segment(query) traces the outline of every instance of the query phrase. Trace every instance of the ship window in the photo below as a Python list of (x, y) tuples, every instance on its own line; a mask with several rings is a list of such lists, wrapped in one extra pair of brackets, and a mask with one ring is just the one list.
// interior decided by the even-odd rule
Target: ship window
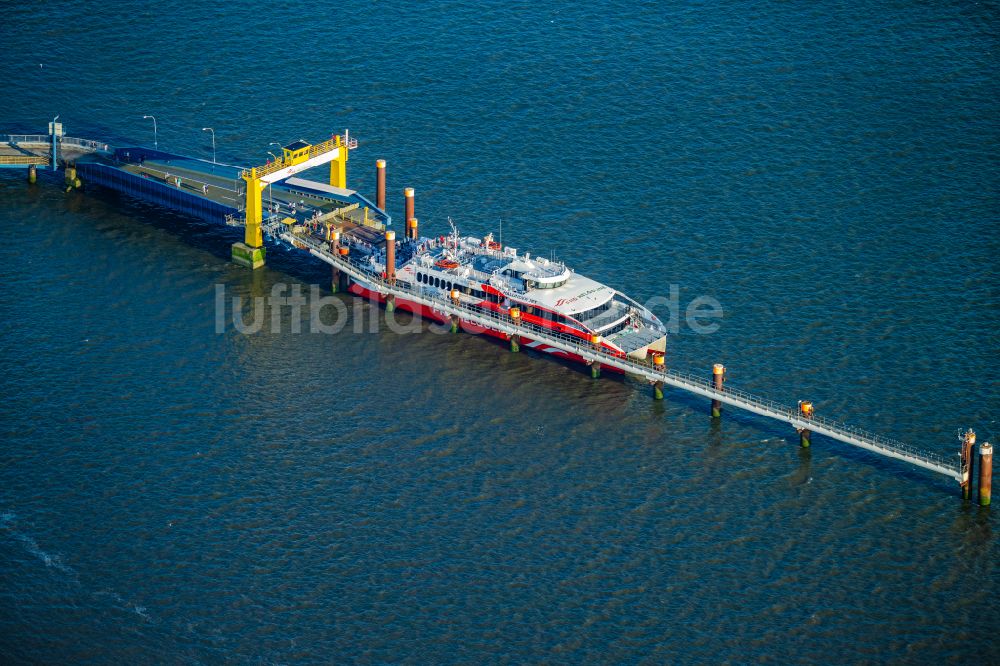
[(566, 323), (566, 318), (559, 314), (551, 312), (547, 310), (540, 310), (537, 316), (539, 316), (544, 319), (550, 321), (557, 323)]
[(609, 336), (619, 332), (623, 330), (628, 327), (629, 323), (628, 318), (607, 330), (602, 333), (605, 336)]
[(582, 321), (592, 318), (609, 310), (612, 304), (612, 300), (610, 298), (607, 302), (594, 308), (575, 315), (575, 318)]

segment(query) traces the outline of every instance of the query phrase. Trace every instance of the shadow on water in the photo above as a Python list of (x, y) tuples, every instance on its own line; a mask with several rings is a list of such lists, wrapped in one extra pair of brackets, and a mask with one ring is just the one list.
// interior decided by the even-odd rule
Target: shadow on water
[[(955, 489), (952, 482), (944, 477), (915, 467), (905, 462), (883, 457), (821, 435), (813, 434), (812, 447), (804, 450), (811, 464), (812, 449), (819, 443), (823, 445), (823, 451), (833, 456), (876, 469), (883, 473), (888, 474), (932, 488), (940, 492), (953, 493)], [(789, 425), (729, 406), (724, 406), (722, 418), (711, 423), (713, 433), (720, 429), (722, 420), (732, 419), (734, 423), (757, 430), (772, 438), (794, 445), (790, 440), (795, 439), (795, 430)], [(687, 393), (679, 389), (665, 390), (665, 397), (676, 403), (686, 406), (695, 411), (708, 412), (710, 403), (709, 399)]]
[[(225, 262), (229, 262), (231, 245), (243, 239), (242, 228), (230, 228), (220, 221), (212, 221), (175, 212), (107, 188), (86, 186), (83, 193), (70, 193), (72, 209), (76, 212), (93, 215), (100, 214), (99, 206), (105, 207), (121, 217), (149, 227), (167, 232), (192, 248), (207, 252)], [(330, 285), (330, 270), (304, 256), (302, 251), (290, 248), (282, 244), (267, 244), (267, 269), (293, 277), (309, 284), (316, 283), (328, 290)]]
[(799, 463), (796, 469), (789, 477), (789, 484), (792, 488), (807, 484), (811, 480), (812, 458), (811, 448), (805, 448), (799, 447), (798, 454)]
[[(223, 262), (230, 262), (230, 245), (242, 238), (241, 229), (227, 227), (223, 224), (173, 212), (106, 188), (95, 187), (83, 192), (67, 193), (66, 208), (72, 212), (95, 218), (112, 211), (122, 220), (166, 232), (188, 246), (208, 253)], [(264, 275), (282, 274), (308, 284), (317, 284), (328, 293), (330, 282), (329, 269), (298, 250), (281, 245), (269, 245), (266, 269), (251, 272), (247, 277), (255, 296), (267, 296)], [(903, 463), (898, 463), (819, 435), (814, 437), (814, 444), (830, 442), (831, 455), (866, 466), (952, 494), (954, 489), (950, 481)], [(795, 431), (791, 427), (735, 408), (725, 408), (722, 418), (758, 430), (770, 438), (787, 441)], [(581, 377), (590, 375), (590, 367), (522, 346), (520, 353), (531, 359), (553, 362)], [(665, 397), (696, 412), (708, 412), (708, 399), (665, 386)], [(606, 370), (595, 384), (600, 385), (610, 380), (621, 386), (631, 385), (634, 390), (649, 391), (649, 387), (642, 381)], [(791, 481), (795, 485), (807, 482), (812, 453), (800, 452), (802, 465)], [(709, 442), (720, 447), (725, 440), (720, 421), (712, 421), (709, 427)], [(509, 342), (485, 335), (477, 335), (497, 348), (509, 349)], [(664, 401), (651, 401), (654, 415), (663, 415), (666, 409)], [(61, 182), (62, 172), (47, 172), (46, 181)], [(408, 313), (401, 311), (395, 313), (401, 324), (406, 325)], [(380, 307), (380, 323), (384, 325), (385, 311)]]

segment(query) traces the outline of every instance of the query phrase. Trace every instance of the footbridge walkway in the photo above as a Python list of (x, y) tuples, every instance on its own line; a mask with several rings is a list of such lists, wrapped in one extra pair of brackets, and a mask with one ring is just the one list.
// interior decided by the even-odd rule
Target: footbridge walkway
[(693, 374), (656, 366), (651, 363), (616, 355), (576, 337), (562, 334), (514, 320), (510, 316), (483, 309), (461, 299), (451, 300), (436, 290), (425, 289), (421, 284), (415, 290), (402, 283), (391, 283), (356, 263), (333, 253), (326, 243), (307, 234), (294, 234), (275, 222), (264, 226), (269, 234), (299, 247), (305, 246), (311, 254), (358, 280), (371, 284), (381, 294), (398, 296), (431, 308), (446, 317), (454, 316), (465, 322), (504, 333), (509, 336), (524, 336), (581, 357), (590, 362), (616, 368), (653, 384), (657, 382), (760, 415), (784, 422), (799, 430), (808, 430), (873, 453), (905, 462), (962, 481), (962, 472), (958, 456), (949, 457), (921, 450), (896, 440), (818, 415), (804, 416), (800, 410), (730, 387), (716, 388), (710, 380)]

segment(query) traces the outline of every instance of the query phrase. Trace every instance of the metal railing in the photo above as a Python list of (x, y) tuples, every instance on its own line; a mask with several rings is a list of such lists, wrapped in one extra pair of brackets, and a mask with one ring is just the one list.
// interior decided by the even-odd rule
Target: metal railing
[[(102, 142), (74, 137), (63, 136), (58, 138), (58, 146), (65, 148), (71, 146), (90, 152), (110, 152), (109, 144)], [(9, 134), (0, 136), (0, 143), (11, 145), (40, 145), (51, 146), (52, 140), (50, 135)]]
[[(310, 146), (308, 152), (307, 159), (312, 159), (337, 149), (343, 146), (347, 149), (352, 149), (357, 147), (357, 140), (352, 140), (347, 144), (341, 141), (341, 136), (337, 135), (326, 141)], [(241, 178), (247, 178), (253, 176), (257, 178), (263, 178), (269, 175), (287, 167), (294, 166), (292, 163), (288, 163), (282, 158), (277, 160), (251, 169), (244, 169), (241, 173)]]
[(74, 146), (88, 151), (99, 152), (110, 152), (110, 148), (109, 144), (103, 142), (73, 137), (62, 137), (59, 144), (64, 147), (69, 146)]
[(48, 135), (7, 134), (9, 135), (0, 135), (0, 142), (10, 144), (44, 144), (51, 145), (51, 136)]
[(438, 290), (429, 290), (420, 285), (414, 288), (405, 283), (390, 284), (378, 274), (350, 259), (345, 260), (329, 251), (325, 243), (285, 232), (277, 234), (283, 239), (307, 248), (312, 254), (342, 270), (355, 279), (368, 283), (379, 293), (401, 295), (444, 315), (454, 315), (476, 325), (510, 335), (525, 336), (586, 360), (614, 367), (652, 382), (660, 382), (765, 416), (786, 422), (799, 429), (806, 429), (873, 452), (902, 460), (929, 470), (960, 479), (959, 460), (922, 450), (899, 441), (825, 417), (805, 418), (795, 409), (771, 400), (759, 397), (737, 388), (728, 387), (717, 391), (710, 379), (684, 371), (659, 369), (649, 361), (641, 361), (592, 345), (578, 337), (545, 329), (525, 322), (515, 323), (507, 314), (485, 309), (462, 300), (452, 301)]
[(19, 165), (28, 166), (35, 165), (40, 166), (49, 165), (51, 159), (47, 156), (23, 155), (12, 156), (6, 155), (0, 155), (0, 164), (7, 165)]

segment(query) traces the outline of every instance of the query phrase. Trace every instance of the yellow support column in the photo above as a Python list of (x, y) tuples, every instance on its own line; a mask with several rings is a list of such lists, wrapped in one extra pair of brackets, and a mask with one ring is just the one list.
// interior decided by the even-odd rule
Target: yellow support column
[(338, 157), (330, 162), (330, 186), (347, 189), (346, 174), (346, 166), (348, 159), (349, 151), (346, 145), (340, 142), (338, 135), (337, 142), (339, 144)]
[(346, 188), (346, 156), (347, 152), (344, 148), (344, 153), (345, 157), (342, 159), (337, 159), (330, 162), (330, 186), (341, 188)]
[(265, 251), (263, 247), (262, 224), (263, 216), (262, 205), (262, 195), (265, 184), (261, 182), (256, 169), (252, 169), (242, 175), (246, 185), (245, 210), (245, 239), (243, 243), (235, 243), (232, 247), (232, 258), (234, 262), (252, 269), (259, 268), (265, 264)]

